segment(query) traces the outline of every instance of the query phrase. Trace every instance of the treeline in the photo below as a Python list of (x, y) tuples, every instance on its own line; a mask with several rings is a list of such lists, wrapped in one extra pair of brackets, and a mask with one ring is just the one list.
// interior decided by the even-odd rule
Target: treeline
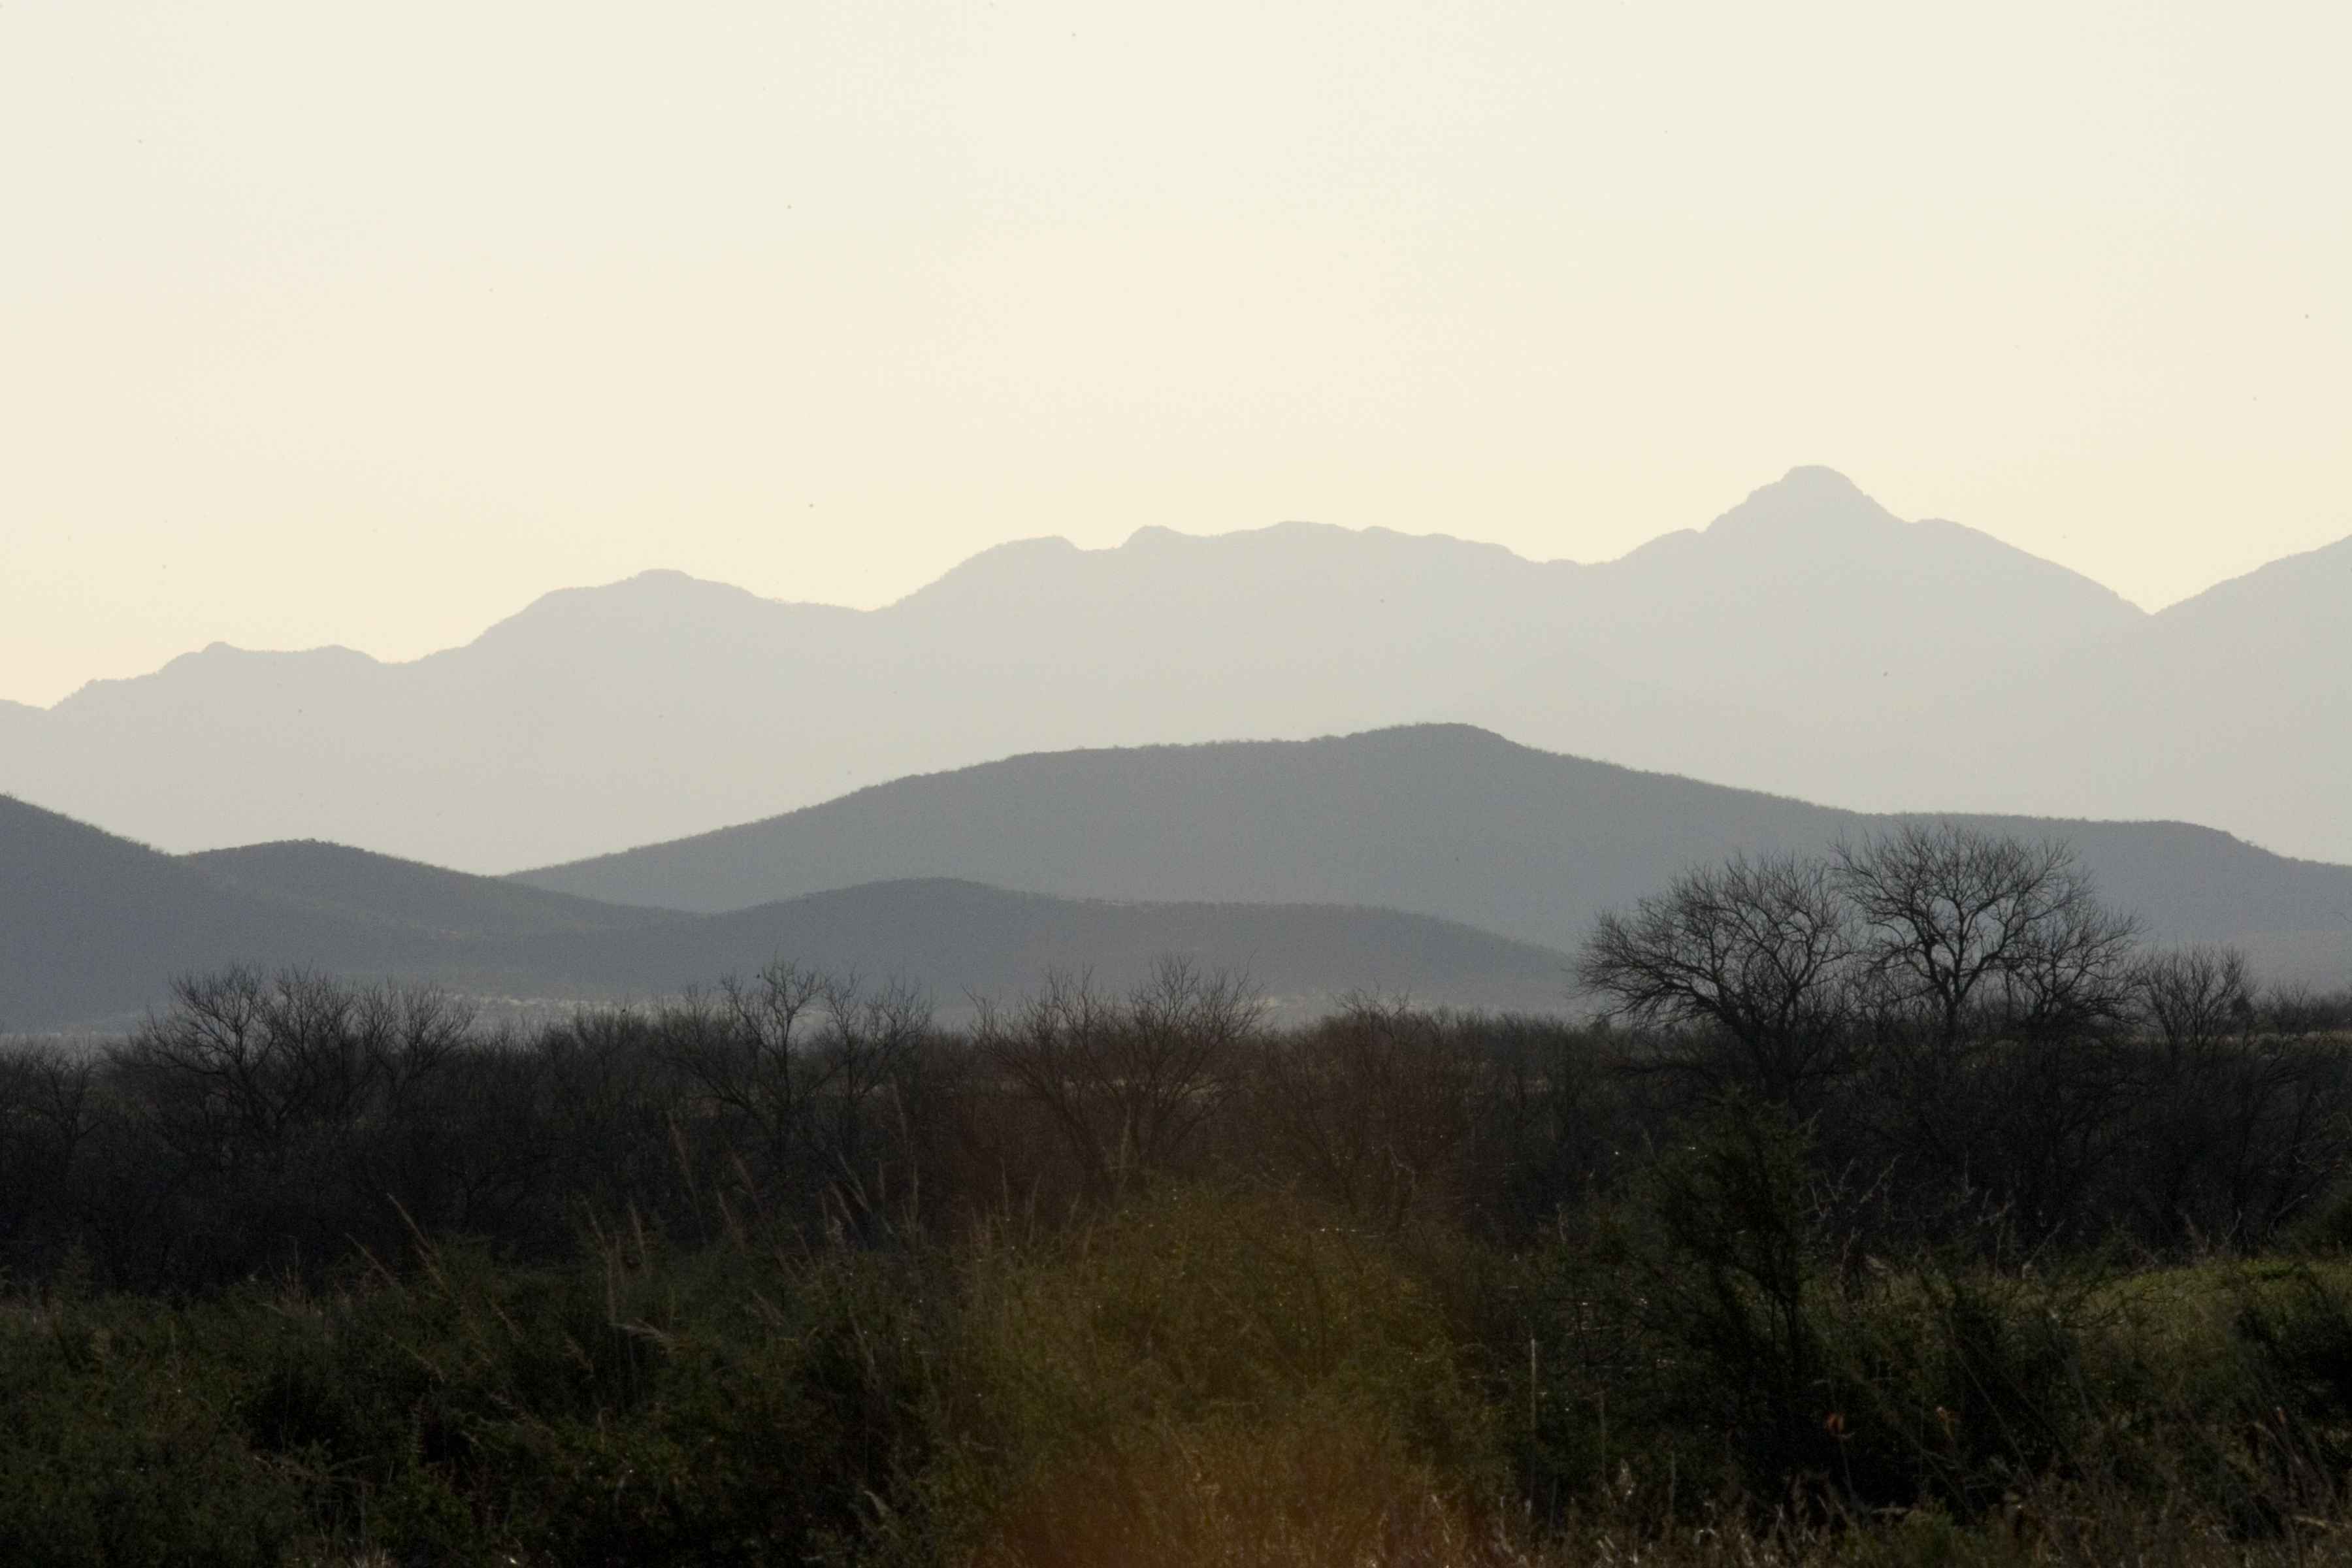
[(193, 976), (131, 1037), (94, 1050), (20, 1042), (0, 1062), (0, 1558), (55, 1563), (1316, 1563), (2305, 1562), (2352, 1560), (2352, 999), (2261, 992), (2227, 952), (2144, 952), (2056, 847), (1922, 829), (1812, 861), (1730, 862), (1601, 924), (1580, 977), (1611, 1010), (1591, 1021), (1434, 1012), (1369, 999), (1310, 1024), (1275, 1027), (1243, 983), (1171, 964), (1122, 993), (1071, 979), (949, 1028), (918, 994), (778, 965), (672, 1005), (591, 1009), (551, 1026), (486, 1027), (449, 997), (298, 973)]
[(2025, 1238), (2084, 1244), (2119, 1238), (2163, 1255), (2188, 1247), (2259, 1249), (2333, 1188), (2352, 1152), (2346, 1029), (2352, 1025), (2352, 996), (2258, 989), (2241, 953), (2223, 948), (2143, 951), (2135, 922), (2103, 903), (2063, 842), (2027, 843), (1948, 825), (1915, 825), (1821, 858), (1739, 858), (1687, 875), (1633, 910), (1605, 915), (1581, 956), (1579, 979), (1636, 1031), (1618, 1058), (1625, 1071), (1659, 1080), (1671, 1115), (1733, 1091), (1783, 1109), (1814, 1132), (1817, 1153), (1830, 1167), (1866, 1176), (1883, 1213), (1916, 1232), (1935, 1230), (1937, 1215), (1996, 1210)]
[(1303, 1186), (1384, 1222), (1441, 1211), (1524, 1229), (1588, 1186), (1609, 1158), (1601, 1037), (1549, 1019), (1444, 1016), (1369, 1003), (1305, 1028), (1273, 1029), (1244, 984), (1173, 963), (1124, 995), (1066, 980), (966, 1028), (942, 1028), (919, 996), (779, 964), (673, 1005), (589, 1009), (539, 1028), (478, 1028), (467, 1007), (440, 994), (241, 969), (177, 982), (173, 1002), (123, 1041), (89, 1049), (26, 1042), (0, 1051), (0, 1268), (34, 1281), (67, 1268), (107, 1289), (180, 1293), (257, 1276), (319, 1279), (358, 1254), (396, 1261), (421, 1237), (465, 1237), (524, 1262), (568, 1257), (589, 1227), (627, 1217), (682, 1244), (743, 1230), (779, 1234), (915, 1223), (944, 1237), (1008, 1208), (1058, 1220), (1159, 1181), (1227, 1173)]
[[(1819, 892), (1814, 872), (1785, 865), (1710, 871), (1602, 931), (1585, 958), (1586, 980), (1621, 1002), (1615, 1022), (1440, 1013), (1367, 1000), (1310, 1025), (1274, 1029), (1242, 984), (1172, 964), (1129, 995), (1068, 980), (952, 1030), (905, 988), (862, 986), (782, 964), (672, 1006), (593, 1009), (536, 1029), (485, 1029), (446, 995), (240, 969), (180, 982), (173, 1003), (124, 1041), (91, 1050), (34, 1043), (0, 1048), (0, 1270), (27, 1281), (69, 1268), (107, 1288), (171, 1293), (258, 1276), (317, 1279), (355, 1254), (396, 1260), (418, 1237), (468, 1237), (523, 1261), (565, 1257), (586, 1226), (629, 1215), (683, 1243), (728, 1227), (852, 1228), (876, 1212), (946, 1235), (1005, 1207), (1060, 1218), (1156, 1181), (1221, 1177), (1296, 1191), (1383, 1227), (1426, 1215), (1507, 1246), (1612, 1195), (1725, 1094), (1781, 1108), (1806, 1131), (1817, 1171), (1864, 1194), (1849, 1217), (1863, 1246), (1953, 1237), (1999, 1214), (2004, 1236), (2033, 1245), (2126, 1242), (2147, 1256), (2263, 1248), (2292, 1226), (2319, 1224), (2352, 1155), (2352, 1004), (2255, 989), (2236, 955), (2205, 950), (2144, 957), (2117, 942), (2013, 976), (2027, 943), (1995, 944), (1975, 987), (1890, 1003), (1886, 961), (1793, 920), (1787, 906)], [(1744, 953), (1711, 921), (1735, 924), (1759, 950)], [(1788, 945), (1842, 957), (1807, 969)], [(1715, 955), (1709, 977), (1671, 944)]]

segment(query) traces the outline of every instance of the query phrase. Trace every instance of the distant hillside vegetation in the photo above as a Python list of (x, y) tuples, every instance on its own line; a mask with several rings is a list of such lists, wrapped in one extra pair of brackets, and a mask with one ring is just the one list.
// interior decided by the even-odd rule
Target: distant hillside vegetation
[[(519, 876), (526, 884), (620, 902), (709, 911), (888, 878), (952, 877), (1068, 896), (1373, 905), (1436, 915), (1554, 949), (1573, 950), (1601, 910), (1654, 893), (1679, 871), (1738, 851), (1818, 850), (1843, 836), (1862, 837), (1895, 820), (1536, 751), (1468, 726), (1432, 724), (1300, 742), (1255, 742), (1038, 754), (895, 782), (761, 822)], [(1964, 816), (1954, 818), (2007, 835), (2070, 839), (2108, 899), (2140, 917), (2153, 941), (2247, 941), (2278, 974), (2334, 985), (2352, 978), (2352, 868), (2288, 859), (2195, 826)]]
[(174, 976), (240, 963), (434, 983), (466, 994), (545, 1003), (669, 994), (781, 959), (917, 985), (952, 1011), (972, 994), (1010, 997), (1060, 970), (1124, 987), (1165, 956), (1248, 976), (1273, 1000), (1311, 1012), (1354, 990), (1491, 1008), (1557, 1008), (1567, 1000), (1566, 955), (1425, 916), (1376, 909), (1082, 901), (940, 879), (888, 881), (704, 917), (619, 907), (320, 843), (280, 843), (184, 858), (170, 858), (58, 815), (0, 796), (0, 1032), (121, 1025), (163, 999)]
[(195, 854), (183, 858), (220, 885), (374, 924), (387, 924), (444, 938), (483, 939), (602, 931), (633, 931), (671, 922), (664, 912), (628, 908), (456, 871), (316, 840), (278, 842)]
[(223, 885), (191, 865), (47, 810), (0, 795), (0, 1030), (43, 1027), (134, 1012), (159, 998), (170, 975), (244, 954), (267, 954), (284, 963), (347, 963), (375, 948), (378, 939), (360, 921), (330, 910), (302, 910), (273, 898)]
[(537, 938), (508, 948), (529, 972), (583, 991), (670, 994), (725, 973), (747, 973), (779, 953), (838, 973), (913, 977), (950, 1007), (971, 993), (1001, 998), (1034, 986), (1050, 972), (1089, 974), (1107, 988), (1124, 988), (1143, 979), (1159, 959), (1179, 957), (1203, 970), (1245, 974), (1269, 999), (1314, 1008), (1351, 991), (1496, 1009), (1560, 1010), (1570, 998), (1568, 955), (1424, 915), (1334, 905), (1080, 900), (939, 879), (877, 883), (815, 894), (646, 931)]

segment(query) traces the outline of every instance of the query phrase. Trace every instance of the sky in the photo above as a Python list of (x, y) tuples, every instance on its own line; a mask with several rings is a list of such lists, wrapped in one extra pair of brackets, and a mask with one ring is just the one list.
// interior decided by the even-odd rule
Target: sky
[(41, 704), (218, 639), (257, 648), (341, 644), (396, 659), (461, 642), (546, 590), (671, 566), (777, 597), (878, 605), (999, 541), (1050, 533), (1104, 547), (1149, 524), (1208, 534), (1297, 518), (1496, 541), (1531, 558), (1603, 559), (1713, 516), (1800, 462), (1836, 467), (1900, 515), (1954, 517), (2158, 607), (2266, 561), (2352, 533), (2352, 8), (2335, 4), (831, 4), (165, 5), (10, 0), (0, 5), (0, 698)]

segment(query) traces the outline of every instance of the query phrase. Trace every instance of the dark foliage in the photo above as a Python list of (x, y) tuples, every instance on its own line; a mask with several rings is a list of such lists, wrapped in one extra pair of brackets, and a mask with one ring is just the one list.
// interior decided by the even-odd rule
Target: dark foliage
[(2279, 1543), (2347, 1514), (2352, 1076), (2345, 1003), (2256, 992), (2229, 952), (2132, 954), (2062, 857), (1916, 836), (1818, 864), (1753, 863), (1692, 879), (1603, 930), (1588, 971), (1624, 987), (1617, 1023), (1428, 1011), (1370, 997), (1310, 1026), (1274, 1026), (1244, 986), (1174, 963), (1125, 993), (1068, 978), (966, 1030), (941, 1027), (919, 995), (782, 963), (659, 1009), (591, 1009), (540, 1029), (491, 1028), (437, 994), (236, 969), (192, 978), (129, 1038), (98, 1049), (28, 1042), (0, 1053), (0, 1556), (39, 1563), (526, 1562), (1536, 1561), (1590, 1521), (1663, 1544), (1696, 1507), (1723, 1530), (1795, 1530), (1818, 1545), (1897, 1510), (1973, 1532), (1973, 1561), (2027, 1528), (2121, 1542), (2154, 1509), (2184, 1542)]

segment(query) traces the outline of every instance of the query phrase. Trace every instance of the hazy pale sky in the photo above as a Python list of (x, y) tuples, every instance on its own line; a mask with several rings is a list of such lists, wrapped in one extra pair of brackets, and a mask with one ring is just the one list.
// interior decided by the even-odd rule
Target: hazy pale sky
[(877, 605), (1000, 540), (1050, 532), (1108, 545), (1146, 523), (1210, 533), (1297, 517), (1498, 541), (1529, 556), (1598, 559), (1708, 518), (1797, 462), (1837, 466), (1899, 514), (1954, 516), (2155, 605), (2352, 531), (2351, 8), (2339, 4), (1608, 4), (980, 5), (154, 4), (8, 0), (0, 30), (0, 698), (42, 702), (217, 638), (256, 647), (344, 644), (396, 658), (464, 640), (545, 589), (670, 565), (776, 596)]

